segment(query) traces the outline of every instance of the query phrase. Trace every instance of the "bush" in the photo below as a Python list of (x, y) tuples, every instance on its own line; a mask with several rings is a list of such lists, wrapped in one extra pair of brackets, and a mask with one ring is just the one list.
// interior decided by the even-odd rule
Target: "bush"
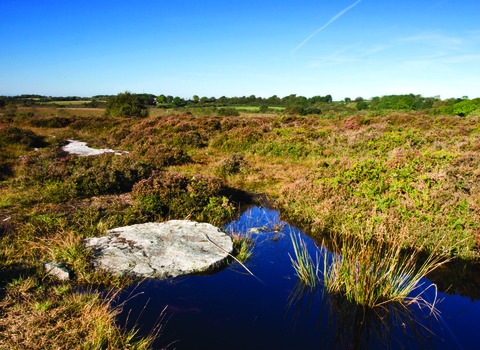
[(143, 210), (159, 215), (165, 218), (190, 218), (201, 221), (208, 221), (212, 223), (218, 223), (230, 217), (234, 211), (233, 205), (229, 203), (228, 199), (223, 196), (224, 184), (222, 180), (216, 177), (197, 175), (190, 178), (178, 173), (162, 171), (154, 171), (152, 176), (135, 184), (132, 191), (132, 197), (138, 201)]
[(463, 116), (467, 116), (471, 114), (475, 111), (479, 109), (480, 109), (480, 98), (476, 98), (478, 99), (470, 100), (466, 100), (461, 102), (454, 105), (453, 106), (453, 114)]
[(323, 113), (322, 112), (320, 108), (311, 107), (306, 110), (306, 114), (315, 114), (319, 115)]
[(0, 126), (0, 147), (5, 147), (8, 145), (12, 145), (17, 144), (22, 145), (28, 148), (37, 147), (43, 146), (43, 138), (35, 134), (34, 132), (16, 127), (10, 126)]
[(190, 162), (191, 158), (181, 149), (176, 147), (172, 147), (164, 144), (147, 143), (140, 146), (135, 147), (135, 153), (141, 161), (150, 165), (156, 168), (160, 168), (166, 166), (177, 165), (181, 165)]
[(234, 154), (230, 156), (221, 160), (217, 166), (215, 170), (216, 174), (222, 177), (226, 177), (229, 175), (236, 174), (240, 172), (246, 172), (250, 166), (249, 162), (244, 159), (244, 155), (240, 154)]
[(232, 107), (227, 107), (223, 108), (224, 107), (217, 109), (217, 115), (220, 116), (224, 117), (229, 116), (239, 116), (240, 114), (238, 110)]
[(86, 157), (72, 156), (59, 149), (50, 149), (27, 156), (24, 160), (24, 183), (29, 184), (43, 184), (62, 183), (62, 190), (72, 197), (82, 198), (105, 194), (121, 193), (130, 191), (135, 183), (150, 176), (153, 169), (150, 165), (142, 163), (135, 159), (133, 154), (120, 156), (110, 153)]
[(63, 128), (69, 125), (74, 122), (75, 122), (75, 117), (42, 117), (36, 116), (32, 118), (28, 121), (29, 125), (37, 127), (56, 128)]
[(285, 108), (285, 113), (291, 115), (305, 115), (306, 113), (306, 112), (303, 106), (289, 106)]
[(259, 108), (259, 112), (262, 113), (264, 113), (268, 111), (269, 107), (266, 105), (261, 105)]
[(135, 94), (128, 92), (124, 92), (126, 93), (121, 93), (109, 99), (106, 104), (106, 116), (119, 117), (128, 116), (135, 117), (144, 118), (148, 117), (149, 113), (147, 108), (143, 101)]

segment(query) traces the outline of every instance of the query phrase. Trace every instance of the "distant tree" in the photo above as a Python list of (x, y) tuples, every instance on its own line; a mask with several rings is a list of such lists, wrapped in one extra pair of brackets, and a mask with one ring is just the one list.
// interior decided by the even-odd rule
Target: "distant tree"
[(167, 96), (166, 97), (166, 102), (168, 103), (172, 103), (174, 98), (173, 96), (169, 95)]
[(368, 108), (368, 104), (366, 102), (362, 100), (362, 101), (357, 102), (356, 104), (356, 108), (359, 110), (364, 110)]
[(329, 94), (324, 97), (326, 103), (332, 103), (333, 99), (331, 95)]
[(149, 112), (144, 102), (135, 94), (131, 93), (127, 91), (127, 92), (119, 94), (109, 99), (106, 104), (106, 112), (105, 112), (107, 116), (118, 117), (126, 116), (139, 117), (148, 117)]
[(285, 109), (285, 113), (291, 115), (297, 114), (298, 115), (305, 115), (306, 113), (306, 111), (303, 106), (299, 105), (295, 106), (287, 106)]
[(266, 105), (261, 105), (259, 108), (259, 112), (264, 113), (268, 111), (269, 107)]
[(158, 96), (157, 99), (157, 103), (163, 104), (167, 102), (166, 96), (162, 94), (163, 95)]
[(228, 103), (230, 99), (226, 98), (228, 97), (222, 96), (217, 100), (220, 104), (224, 105), (227, 104), (228, 104)]
[(351, 98), (347, 97), (344, 99), (346, 103), (350, 103), (351, 102)]
[(184, 101), (184, 100), (177, 96), (173, 99), (172, 104), (177, 107), (179, 107), (185, 104)]
[(364, 101), (363, 97), (359, 97), (355, 98), (355, 101), (357, 102)]
[(5, 107), (6, 103), (5, 104), (5, 100), (1, 99), (0, 100), (0, 108), (1, 108)]
[(194, 102), (198, 102), (199, 100), (199, 96), (197, 95), (193, 95), (193, 98)]

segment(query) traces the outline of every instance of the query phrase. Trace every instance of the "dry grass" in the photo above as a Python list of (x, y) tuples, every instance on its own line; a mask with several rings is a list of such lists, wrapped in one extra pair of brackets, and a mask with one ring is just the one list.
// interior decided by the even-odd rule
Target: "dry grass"
[(0, 348), (17, 349), (139, 349), (147, 349), (152, 343), (155, 335), (134, 341), (135, 331), (127, 332), (116, 325), (115, 317), (122, 309), (111, 306), (115, 298), (115, 293), (110, 293), (106, 298), (95, 292), (75, 292), (69, 284), (49, 284), (32, 277), (21, 279), (11, 281), (5, 291), (6, 295), (0, 303)]

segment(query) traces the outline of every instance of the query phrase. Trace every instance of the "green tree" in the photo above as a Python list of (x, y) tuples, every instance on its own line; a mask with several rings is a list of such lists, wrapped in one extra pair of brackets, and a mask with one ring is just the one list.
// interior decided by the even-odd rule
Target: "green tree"
[(350, 103), (351, 102), (351, 98), (347, 97), (344, 99), (346, 103)]
[(196, 104), (199, 100), (199, 96), (197, 95), (193, 95), (193, 99), (195, 103), (196, 101)]
[(127, 91), (127, 92), (119, 94), (110, 98), (106, 104), (106, 110), (105, 114), (108, 116), (117, 117), (129, 116), (134, 117), (142, 117), (140, 118), (148, 117), (149, 113), (147, 108), (144, 102), (135, 94), (131, 93)]
[(261, 105), (259, 108), (259, 112), (264, 113), (268, 111), (269, 107), (266, 105)]
[(167, 100), (165, 95), (161, 94), (163, 95), (158, 96), (157, 99), (157, 103), (161, 103), (162, 104), (166, 103)]
[(184, 105), (184, 103), (183, 99), (179, 98), (181, 97), (178, 97), (178, 96), (173, 99), (172, 104), (177, 107)]
[(359, 110), (364, 110), (368, 108), (368, 104), (366, 102), (362, 100), (362, 101), (357, 102), (356, 104), (356, 108)]

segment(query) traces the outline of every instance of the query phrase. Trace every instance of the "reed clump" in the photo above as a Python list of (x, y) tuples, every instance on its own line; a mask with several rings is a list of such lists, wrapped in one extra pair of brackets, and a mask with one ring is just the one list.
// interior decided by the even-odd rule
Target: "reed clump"
[[(403, 244), (400, 240), (376, 241), (344, 233), (341, 237), (337, 236), (333, 239), (334, 250), (339, 253), (328, 253), (325, 249), (318, 252), (323, 256), (323, 268), (320, 267), (320, 258), (313, 261), (302, 238), (291, 235), (294, 245), (295, 259), (291, 258), (293, 266), (302, 283), (315, 288), (319, 282), (330, 293), (344, 296), (348, 301), (371, 308), (377, 307), (387, 303), (398, 302), (405, 305), (416, 304), (421, 307), (426, 306), (434, 310), (435, 302), (431, 305), (421, 297), (423, 292), (415, 293), (422, 284), (420, 279), (449, 260), (433, 251), (420, 265), (419, 260), (420, 248), (406, 255), (402, 248)], [(437, 288), (432, 284), (432, 288)]]
[(314, 288), (318, 285), (319, 277), (319, 263), (318, 254), (315, 262), (314, 262), (309, 252), (305, 241), (301, 238), (300, 234), (296, 235), (293, 232), (290, 236), (293, 244), (295, 259), (289, 255), (293, 266), (295, 270), (296, 274), (304, 284), (310, 287)]
[(234, 255), (238, 261), (243, 263), (248, 260), (251, 256), (253, 251), (254, 243), (250, 235), (232, 234), (231, 235), (233, 243), (233, 247)]

